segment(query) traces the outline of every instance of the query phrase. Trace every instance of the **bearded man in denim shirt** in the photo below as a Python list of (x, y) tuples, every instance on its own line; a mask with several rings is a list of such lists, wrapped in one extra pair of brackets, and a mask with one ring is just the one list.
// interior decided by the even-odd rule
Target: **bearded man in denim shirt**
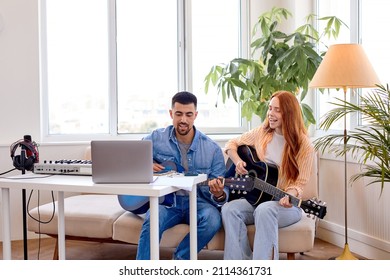
[[(169, 112), (174, 124), (165, 128), (157, 129), (143, 139), (153, 141), (154, 172), (161, 172), (165, 167), (160, 163), (172, 162), (181, 167), (187, 172), (208, 174), (208, 178), (223, 177), (226, 171), (224, 159), (221, 148), (207, 136), (195, 128), (194, 123), (197, 116), (197, 97), (190, 92), (179, 92), (173, 96), (171, 108)], [(198, 253), (210, 241), (222, 225), (221, 215), (219, 209), (228, 199), (228, 188), (223, 186), (211, 187), (206, 184), (198, 187), (197, 196), (197, 247)], [(174, 193), (174, 205), (159, 205), (159, 235), (160, 241), (164, 231), (178, 224), (183, 223), (189, 224), (189, 193), (183, 189)], [(148, 210), (143, 224), (138, 246), (137, 255), (137, 260), (150, 259), (150, 214)], [(190, 238), (188, 233), (175, 250), (172, 258), (177, 260), (190, 258)]]

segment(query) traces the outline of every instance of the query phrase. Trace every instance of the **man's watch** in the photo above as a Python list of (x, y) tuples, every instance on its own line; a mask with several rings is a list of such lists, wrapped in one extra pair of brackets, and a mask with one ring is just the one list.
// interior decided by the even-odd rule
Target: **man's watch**
[(224, 191), (220, 196), (217, 197), (213, 195), (213, 199), (218, 202), (224, 201), (226, 197), (226, 195)]

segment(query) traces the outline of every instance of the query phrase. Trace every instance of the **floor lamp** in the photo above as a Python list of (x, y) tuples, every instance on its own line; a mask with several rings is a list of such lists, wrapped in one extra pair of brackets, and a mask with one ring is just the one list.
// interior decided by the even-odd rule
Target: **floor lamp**
[[(344, 101), (346, 101), (347, 90), (353, 88), (372, 88), (381, 83), (380, 82), (363, 49), (361, 45), (357, 44), (337, 44), (329, 47), (329, 48), (309, 85), (310, 88), (332, 88), (343, 89), (344, 97)], [(345, 244), (343, 252), (340, 256), (336, 257), (337, 260), (349, 260), (358, 259), (349, 251), (348, 240), (348, 222), (347, 224), (348, 213), (347, 200), (348, 202), (347, 189), (347, 152), (344, 155), (344, 192), (345, 204), (344, 202), (345, 224)], [(344, 147), (347, 145), (346, 115), (344, 115)]]

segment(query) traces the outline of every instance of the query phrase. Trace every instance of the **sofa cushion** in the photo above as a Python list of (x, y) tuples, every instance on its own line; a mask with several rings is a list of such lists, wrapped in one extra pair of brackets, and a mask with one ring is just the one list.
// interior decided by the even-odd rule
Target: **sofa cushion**
[[(78, 195), (65, 198), (64, 202), (65, 222), (65, 234), (67, 235), (94, 238), (111, 238), (113, 233), (113, 224), (116, 219), (126, 211), (119, 205), (117, 195), (97, 195)], [(57, 218), (57, 202), (55, 202), (56, 211), (52, 221), (49, 223), (39, 223), (28, 216), (28, 231), (41, 232), (47, 234), (53, 234), (57, 235), (58, 231)], [(30, 215), (37, 219), (40, 217), (40, 221), (48, 221), (53, 213), (53, 203), (47, 203), (29, 211)]]
[(305, 252), (309, 251), (313, 248), (314, 244), (315, 235), (315, 231), (317, 219), (312, 217), (308, 217), (307, 214), (302, 214), (302, 218), (299, 222), (284, 228), (279, 228), (279, 251), (284, 253), (288, 253)]
[[(113, 224), (113, 239), (124, 242), (134, 244), (138, 244), (140, 234), (143, 222), (143, 217), (134, 214), (130, 212), (126, 212), (119, 217)], [(160, 244), (161, 247), (175, 248), (185, 236), (189, 231), (189, 226), (185, 224), (179, 224), (165, 231), (164, 232)]]

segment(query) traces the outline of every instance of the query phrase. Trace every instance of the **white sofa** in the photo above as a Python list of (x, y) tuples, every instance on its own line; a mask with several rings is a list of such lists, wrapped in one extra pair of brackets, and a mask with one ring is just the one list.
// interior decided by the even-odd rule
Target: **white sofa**
[[(75, 195), (65, 199), (65, 229), (66, 239), (80, 240), (102, 242), (126, 243), (137, 244), (143, 221), (142, 217), (126, 211), (120, 205), (116, 195), (86, 194)], [(295, 259), (295, 254), (309, 251), (313, 248), (315, 235), (316, 223), (317, 219), (302, 212), (302, 218), (300, 222), (284, 228), (279, 228), (279, 253), (287, 253), (287, 259)], [(175, 248), (183, 238), (189, 232), (189, 226), (185, 224), (180, 224), (164, 232), (160, 245), (162, 247)], [(34, 232), (48, 235), (57, 239), (57, 215), (56, 212), (51, 223), (40, 223), (28, 216), (28, 230)], [(318, 157), (314, 158), (312, 175), (305, 189), (304, 200), (313, 198), (318, 196)], [(30, 215), (37, 218), (39, 213), (41, 221), (47, 221), (53, 214), (53, 207), (52, 203), (48, 203), (30, 210)], [(224, 232), (222, 228), (207, 245), (203, 250), (224, 250)], [(254, 225), (248, 225), (248, 234), (252, 245), (255, 229)], [(88, 150), (85, 158), (91, 158)], [(58, 258), (56, 249), (54, 259)]]

